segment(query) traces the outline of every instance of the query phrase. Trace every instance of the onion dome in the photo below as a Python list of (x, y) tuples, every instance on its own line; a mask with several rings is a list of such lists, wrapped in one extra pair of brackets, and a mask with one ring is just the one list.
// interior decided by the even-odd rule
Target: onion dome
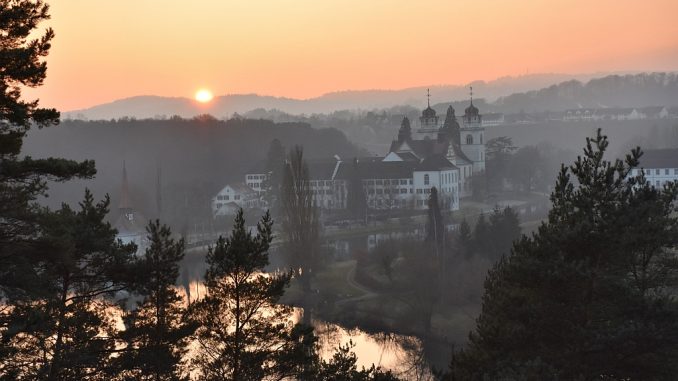
[(423, 110), (422, 115), (423, 118), (434, 118), (436, 117), (436, 113), (435, 110), (430, 107), (430, 105), (425, 109)]

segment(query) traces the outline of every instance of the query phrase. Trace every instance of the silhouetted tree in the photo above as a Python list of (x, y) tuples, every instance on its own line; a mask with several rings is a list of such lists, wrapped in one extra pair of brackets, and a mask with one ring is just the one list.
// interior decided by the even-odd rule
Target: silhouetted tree
[(9, 315), (9, 329), (3, 333), (3, 339), (13, 347), (15, 352), (11, 358), (1, 358), (0, 369), (10, 379), (82, 380), (103, 377), (111, 353), (115, 348), (115, 323), (111, 315), (115, 305), (112, 298), (134, 281), (135, 244), (124, 245), (115, 239), (116, 231), (104, 220), (108, 212), (109, 198), (95, 204), (90, 192), (86, 191), (84, 200), (77, 211), (66, 205), (56, 212), (45, 211), (40, 217), (41, 233), (37, 243), (46, 260), (34, 264), (34, 270), (39, 276), (40, 297), (28, 300), (15, 300)]
[(633, 149), (626, 159), (611, 162), (603, 158), (609, 142), (598, 130), (596, 137), (588, 138), (584, 153), (572, 166), (562, 168), (551, 198), (553, 205), (547, 220), (532, 237), (524, 237), (514, 245), (513, 254), (497, 264), (487, 277), (481, 313), (467, 349), (456, 354), (451, 369), (451, 379), (635, 379), (671, 380), (678, 371), (678, 303), (672, 295), (678, 284), (678, 260), (675, 250), (678, 222), (675, 216), (678, 184), (670, 183), (659, 189), (648, 184), (642, 175), (631, 176), (631, 170), (639, 165), (640, 149)]
[[(39, 24), (49, 18), (49, 7), (42, 1), (3, 1), (0, 5), (0, 50), (2, 54), (0, 61), (0, 140), (0, 297), (6, 298), (5, 303), (12, 304), (15, 299), (29, 300), (41, 292), (39, 278), (33, 265), (45, 262), (47, 253), (35, 247), (35, 240), (39, 235), (39, 208), (35, 202), (36, 198), (46, 195), (47, 181), (61, 182), (74, 178), (90, 178), (95, 174), (94, 163), (90, 161), (78, 162), (62, 159), (34, 159), (20, 154), (24, 139), (30, 128), (34, 126), (39, 128), (53, 126), (59, 123), (59, 113), (54, 109), (40, 108), (37, 100), (33, 101), (22, 100), (22, 89), (26, 87), (37, 87), (43, 84), (46, 74), (46, 64), (43, 59), (48, 53), (55, 33), (48, 27), (33, 39)], [(0, 336), (7, 324), (0, 313)], [(2, 341), (0, 340), (0, 358), (3, 350)]]
[(472, 234), (471, 229), (465, 217), (461, 222), (459, 226), (459, 230), (456, 237), (456, 241), (458, 249), (462, 257), (466, 259), (470, 258), (473, 254), (473, 238)]
[[(194, 304), (193, 319), (198, 326), (196, 337), (198, 344), (194, 359), (195, 370), (202, 379), (243, 381), (247, 380), (280, 379), (293, 376), (307, 362), (312, 361), (313, 349), (307, 347), (312, 340), (307, 339), (309, 331), (294, 327), (290, 320), (291, 308), (277, 303), (290, 281), (292, 273), (264, 273), (263, 269), (268, 263), (268, 252), (272, 238), (272, 221), (268, 212), (258, 224), (256, 236), (246, 228), (242, 209), (236, 215), (232, 232), (228, 238), (220, 237), (213, 248), (209, 249), (207, 256), (208, 269), (205, 276), (207, 295), (203, 300)], [(290, 361), (290, 353), (298, 354), (294, 361)]]
[(176, 241), (172, 239), (170, 229), (157, 220), (146, 227), (150, 243), (140, 264), (140, 270), (143, 275), (136, 290), (143, 298), (138, 304), (137, 308), (124, 316), (125, 328), (121, 335), (127, 346), (115, 360), (114, 370), (120, 380), (180, 380), (187, 379), (187, 373), (181, 367), (182, 360), (188, 349), (189, 337), (193, 328), (187, 323), (185, 301), (175, 284), (179, 275), (179, 262), (183, 259), (185, 245), (183, 239)]
[(489, 225), (487, 234), (489, 238), (487, 246), (487, 252), (483, 253), (487, 258), (494, 262), (499, 259), (502, 255), (508, 255), (514, 242), (520, 238), (521, 234), (520, 222), (517, 213), (510, 207), (501, 208), (496, 206), (489, 218)]
[(365, 221), (368, 206), (367, 205), (367, 200), (364, 187), (363, 186), (363, 180), (360, 171), (357, 158), (353, 159), (353, 165), (350, 174), (350, 179), (348, 180), (347, 203), (347, 209), (351, 214), (352, 217)]
[(303, 149), (297, 146), (289, 153), (282, 182), (281, 192), (282, 228), (285, 240), (285, 251), (288, 257), (290, 264), (301, 282), (302, 288), (306, 293), (311, 292), (311, 280), (314, 275), (314, 270), (318, 263), (318, 247), (320, 230), (318, 209), (314, 206), (313, 196), (311, 192), (308, 168), (303, 158)]

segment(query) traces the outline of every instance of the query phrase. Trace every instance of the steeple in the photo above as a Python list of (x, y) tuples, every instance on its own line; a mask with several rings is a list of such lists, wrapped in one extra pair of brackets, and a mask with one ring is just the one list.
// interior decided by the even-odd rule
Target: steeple
[(456, 117), (454, 108), (450, 105), (447, 110), (446, 115), (443, 126), (440, 130), (439, 135), (439, 140), (450, 140), (455, 143), (460, 145), (460, 127)]
[(119, 209), (122, 210), (127, 210), (131, 209), (131, 206), (129, 196), (128, 182), (125, 161), (123, 161), (123, 166), (122, 183), (120, 196)]

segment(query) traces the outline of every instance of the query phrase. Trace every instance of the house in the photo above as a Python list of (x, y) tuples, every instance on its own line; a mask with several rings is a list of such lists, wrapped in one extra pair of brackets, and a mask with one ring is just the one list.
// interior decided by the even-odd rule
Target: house
[(639, 175), (642, 170), (647, 181), (652, 185), (656, 187), (661, 187), (668, 182), (678, 181), (678, 149), (673, 148), (667, 149), (646, 150), (640, 160), (640, 168), (634, 169), (631, 174), (633, 176)]
[(241, 183), (236, 184), (228, 184), (218, 192), (216, 196), (212, 198), (211, 203), (213, 216), (225, 216), (234, 215), (239, 208), (255, 208), (260, 206), (260, 199), (259, 194), (250, 187)]

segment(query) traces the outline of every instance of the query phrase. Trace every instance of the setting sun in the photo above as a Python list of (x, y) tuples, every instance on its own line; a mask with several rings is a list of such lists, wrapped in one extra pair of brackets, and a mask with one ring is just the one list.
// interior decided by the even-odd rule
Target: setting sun
[(212, 100), (213, 99), (213, 95), (209, 90), (205, 89), (200, 89), (202, 90), (197, 91), (195, 95), (195, 100), (202, 103), (206, 103)]

